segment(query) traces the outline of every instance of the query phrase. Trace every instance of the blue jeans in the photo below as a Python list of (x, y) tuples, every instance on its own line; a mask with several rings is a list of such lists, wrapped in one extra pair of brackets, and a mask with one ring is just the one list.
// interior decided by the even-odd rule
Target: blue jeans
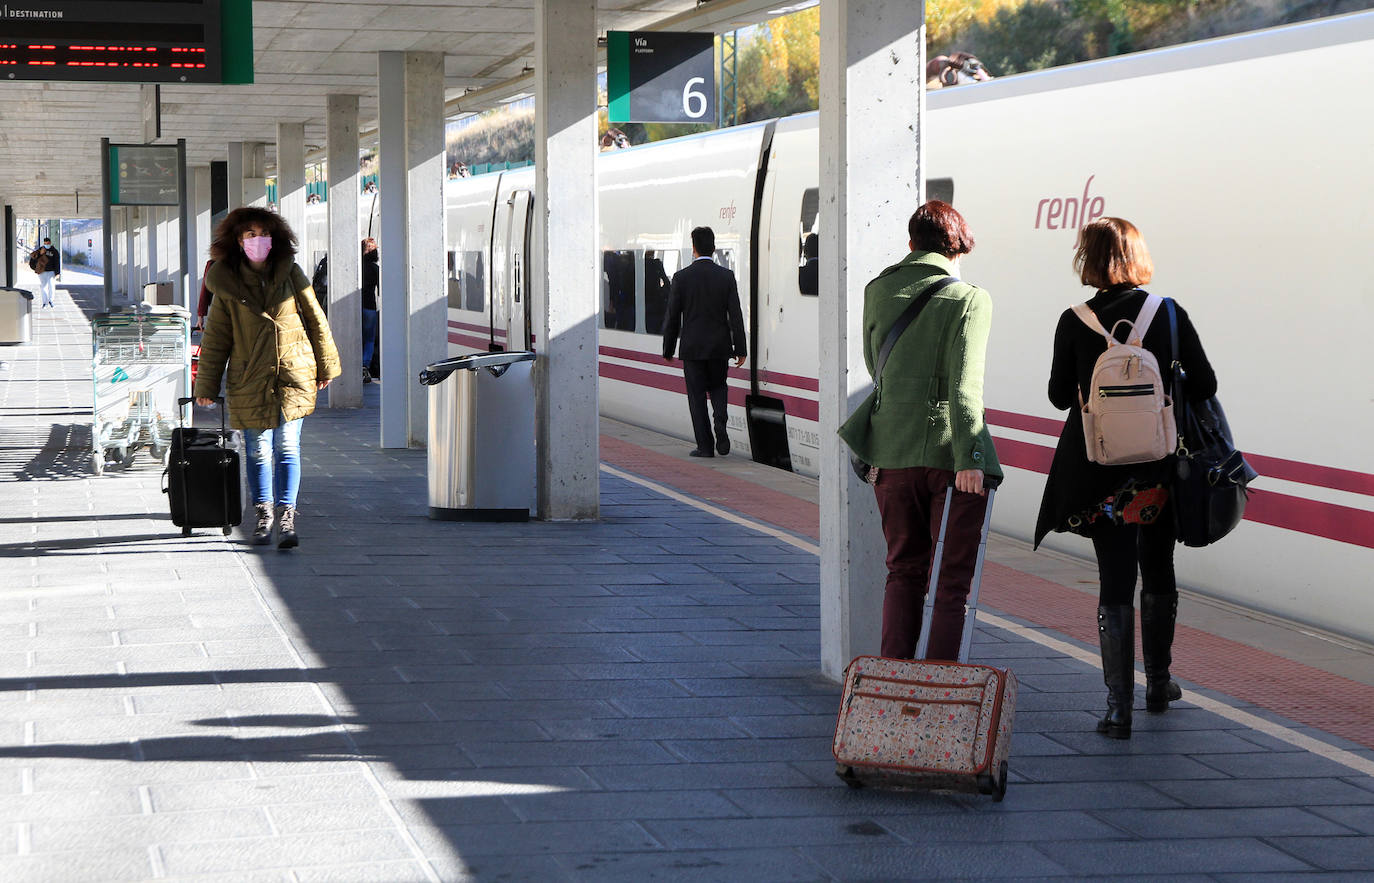
[[(281, 423), (274, 429), (244, 429), (249, 484), (254, 504), (275, 502), (277, 506), (295, 506), (300, 479), (300, 439), (303, 419)], [(276, 492), (273, 500), (273, 483), (274, 475)]]
[(362, 365), (366, 368), (371, 362), (374, 354), (378, 317), (378, 311), (364, 308), (362, 312)]

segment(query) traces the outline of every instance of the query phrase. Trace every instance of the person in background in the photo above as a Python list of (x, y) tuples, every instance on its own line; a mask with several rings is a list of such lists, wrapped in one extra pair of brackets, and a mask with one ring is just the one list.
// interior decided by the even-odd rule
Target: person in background
[[(1048, 396), (1055, 409), (1070, 410), (1047, 476), (1034, 536), (1036, 547), (1050, 531), (1070, 531), (1091, 539), (1098, 564), (1100, 588), (1097, 614), (1104, 681), (1108, 691), (1108, 708), (1096, 730), (1113, 739), (1130, 739), (1134, 694), (1134, 597), (1138, 574), (1141, 580), (1141, 631), (1145, 673), (1147, 711), (1161, 713), (1183, 694), (1169, 674), (1178, 600), (1173, 562), (1175, 539), (1174, 516), (1167, 490), (1174, 470), (1174, 458), (1128, 465), (1099, 465), (1088, 460), (1080, 403), (1090, 390), (1095, 362), (1107, 348), (1106, 339), (1069, 309), (1061, 314), (1055, 333)], [(1138, 287), (1151, 281), (1154, 267), (1142, 234), (1127, 220), (1106, 216), (1082, 226), (1073, 264), (1081, 283), (1097, 290), (1086, 304), (1105, 329), (1114, 329), (1119, 320), (1135, 321), (1148, 294)], [(1203, 400), (1216, 394), (1216, 377), (1187, 313), (1176, 305), (1180, 354), (1176, 357), (1188, 367), (1188, 397)], [(1168, 322), (1151, 321), (1142, 341), (1165, 372), (1173, 360)]]
[(984, 416), (983, 387), (986, 348), (991, 326), (992, 301), (986, 290), (958, 280), (961, 260), (976, 244), (965, 219), (948, 203), (932, 200), (920, 207), (908, 222), (910, 253), (866, 285), (864, 297), (864, 356), (870, 375), (890, 330), (912, 302), (936, 284), (943, 284), (893, 346), (872, 392), (838, 431), (857, 456), (877, 469), (872, 481), (887, 546), (887, 575), (882, 613), (881, 656), (912, 660), (917, 648), (935, 544), (946, 496), (952, 494), (926, 659), (957, 660), (962, 640), (966, 600), (971, 589), (986, 508), (984, 478), (1002, 478), (1002, 472)]
[(208, 314), (213, 296), (206, 283), (210, 269), (215, 261), (211, 259), (206, 262), (202, 272), (202, 281), (198, 301), (195, 326), (192, 331), (203, 331), (205, 320)]
[(54, 282), (60, 275), (60, 254), (51, 244), (50, 238), (44, 237), (42, 245), (31, 253), (29, 260), (29, 266), (38, 276), (43, 307), (54, 307)]
[(199, 368), (193, 392), (198, 405), (211, 406), (227, 370), (226, 398), (230, 425), (244, 431), (249, 483), (257, 518), (252, 543), (262, 546), (271, 542), (275, 511), (279, 550), (297, 547), (296, 503), (300, 479), (300, 439), (303, 418), (314, 411), (317, 391), (325, 389), (340, 372), (339, 357), (327, 322), (304, 273), (295, 262), (296, 237), (280, 215), (254, 206), (232, 210), (217, 228), (210, 250), (215, 261), (205, 283), (214, 294), (201, 345)]
[(818, 236), (814, 233), (808, 233), (803, 241), (803, 253), (804, 263), (798, 268), (798, 280), (799, 292), (804, 295), (816, 296), (819, 292), (818, 269)]
[[(673, 275), (662, 331), (662, 355), (671, 364), (681, 336), (681, 354), (689, 409), (697, 447), (689, 453), (696, 458), (729, 454), (730, 444), (727, 432), (727, 377), (730, 357), (734, 356), (736, 368), (743, 365), (747, 355), (747, 346), (737, 285), (733, 272), (714, 263), (715, 239), (711, 227), (698, 227), (691, 231), (693, 262)], [(706, 404), (709, 395), (714, 419), (714, 435)]]
[(378, 320), (377, 294), (379, 283), (379, 257), (376, 239), (369, 237), (362, 240), (362, 262), (361, 266), (362, 294), (362, 366), (363, 384), (372, 383), (372, 377), (369, 367), (374, 355)]

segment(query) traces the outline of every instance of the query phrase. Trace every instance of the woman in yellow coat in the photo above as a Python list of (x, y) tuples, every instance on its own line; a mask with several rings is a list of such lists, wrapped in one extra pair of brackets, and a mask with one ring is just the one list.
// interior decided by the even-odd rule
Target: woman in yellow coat
[(290, 549), (298, 544), (295, 528), (296, 502), (300, 478), (300, 439), (302, 419), (314, 411), (316, 394), (340, 373), (339, 358), (325, 316), (303, 271), (294, 263), (296, 237), (281, 216), (261, 208), (245, 207), (234, 210), (219, 224), (210, 250), (215, 262), (206, 275), (206, 286), (214, 295), (202, 340), (195, 394), (198, 404), (210, 405), (225, 378), (229, 424), (244, 431), (250, 484), (257, 515), (253, 543), (262, 545), (271, 542), (275, 502), (279, 549)]

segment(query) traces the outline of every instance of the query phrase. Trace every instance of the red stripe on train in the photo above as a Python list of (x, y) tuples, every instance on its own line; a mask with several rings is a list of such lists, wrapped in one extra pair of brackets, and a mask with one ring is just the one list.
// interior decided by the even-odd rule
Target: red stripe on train
[[(814, 392), (820, 391), (818, 379), (765, 370), (760, 370), (759, 374), (762, 381)], [(664, 364), (660, 355), (622, 348), (607, 346), (599, 346), (599, 354), (606, 356), (652, 364)], [(730, 367), (729, 377), (747, 382), (750, 378), (749, 369)]]
[[(600, 363), (598, 372), (601, 377), (659, 389), (685, 395), (685, 382), (679, 370), (673, 373), (649, 371), (635, 367)], [(803, 419), (814, 421), (818, 420), (818, 404), (814, 401), (787, 395), (776, 395), (783, 401), (787, 413)], [(730, 404), (743, 407), (747, 390), (735, 386), (729, 386), (728, 393)]]

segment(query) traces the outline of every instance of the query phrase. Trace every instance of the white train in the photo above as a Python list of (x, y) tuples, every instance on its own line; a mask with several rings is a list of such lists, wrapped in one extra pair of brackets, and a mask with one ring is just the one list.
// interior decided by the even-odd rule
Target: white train
[[(970, 221), (979, 246), (964, 262), (964, 276), (991, 291), (996, 308), (986, 381), (987, 417), (1010, 475), (994, 518), (999, 532), (1028, 539), (1063, 414), (1052, 410), (1045, 393), (1054, 324), (1063, 308), (1087, 296), (1069, 269), (1077, 227), (1103, 214), (1128, 217), (1144, 230), (1157, 265), (1153, 291), (1178, 298), (1192, 314), (1215, 366), (1239, 442), (1259, 471), (1245, 524), (1216, 548), (1179, 551), (1179, 583), (1247, 607), (1268, 611), (1366, 641), (1374, 641), (1374, 456), (1374, 379), (1362, 353), (1374, 321), (1374, 273), (1368, 260), (1374, 220), (1374, 118), (1361, 110), (1374, 83), (1374, 13), (1359, 14), (933, 92), (926, 122), (929, 195), (952, 201)], [(668, 278), (690, 258), (689, 230), (705, 223), (716, 230), (719, 261), (737, 272), (750, 336), (750, 361), (731, 373), (731, 440), (741, 454), (752, 451), (744, 404), (749, 398), (758, 459), (814, 475), (818, 467), (818, 298), (799, 274), (805, 237), (820, 229), (817, 116), (810, 114), (603, 154), (599, 161), (602, 286), (599, 399), (605, 415), (691, 439), (680, 370), (661, 361), (659, 334)], [(454, 353), (502, 348), (529, 333), (520, 293), (529, 242), (534, 173), (529, 169), (449, 182), (446, 190), (450, 345)], [(1078, 538), (1053, 534), (1048, 546), (1090, 555)], [(891, 231), (892, 260), (904, 255), (906, 230)]]

